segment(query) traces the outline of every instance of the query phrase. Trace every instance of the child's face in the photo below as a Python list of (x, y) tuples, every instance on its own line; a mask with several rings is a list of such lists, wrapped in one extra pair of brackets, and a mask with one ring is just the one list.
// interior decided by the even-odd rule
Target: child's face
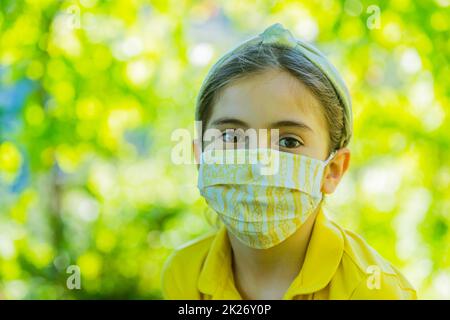
[[(205, 129), (215, 128), (222, 132), (224, 143), (232, 143), (234, 137), (224, 131), (228, 129), (268, 129), (279, 129), (279, 140), (273, 142), (278, 145), (280, 151), (306, 155), (313, 158), (324, 160), (328, 157), (329, 139), (327, 124), (320, 103), (313, 95), (304, 84), (285, 71), (279, 70), (268, 70), (263, 73), (249, 76), (235, 81), (224, 89), (213, 108), (210, 118)], [(268, 147), (269, 141), (258, 141), (258, 147)]]
[[(221, 132), (221, 137), (225, 143), (232, 143), (234, 136), (230, 138), (225, 129), (268, 129), (279, 129), (278, 147), (280, 151), (301, 154), (314, 158), (324, 160), (329, 156), (329, 140), (328, 127), (320, 103), (304, 84), (285, 71), (277, 70), (267, 70), (265, 72), (240, 79), (227, 86), (222, 92), (213, 108), (210, 118), (204, 130), (214, 128)], [(333, 193), (348, 168), (350, 159), (350, 152), (348, 148), (340, 148), (325, 170), (321, 190), (325, 193)], [(194, 141), (193, 145), (195, 156), (198, 163), (202, 148)], [(259, 148), (269, 147), (267, 141), (257, 141)]]

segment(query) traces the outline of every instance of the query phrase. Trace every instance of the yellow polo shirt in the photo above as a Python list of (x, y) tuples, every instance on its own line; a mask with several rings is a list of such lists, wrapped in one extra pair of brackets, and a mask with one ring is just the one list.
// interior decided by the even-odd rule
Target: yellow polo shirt
[[(349, 231), (343, 229), (328, 219), (321, 208), (314, 225), (303, 265), (301, 270), (284, 295), (283, 299), (291, 300), (308, 299), (417, 299), (416, 291), (398, 270), (385, 260), (359, 236)], [(231, 300), (242, 299), (234, 284), (232, 265), (232, 253), (226, 229), (223, 225), (217, 232), (205, 236), (184, 245), (173, 252), (164, 265), (162, 277), (162, 291), (165, 299), (214, 299)]]

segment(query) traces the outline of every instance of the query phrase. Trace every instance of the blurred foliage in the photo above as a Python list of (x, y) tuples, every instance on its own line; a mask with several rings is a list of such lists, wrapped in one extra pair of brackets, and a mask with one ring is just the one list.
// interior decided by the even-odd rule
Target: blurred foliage
[[(128, 1), (90, 0), (68, 1), (31, 0), (26, 1), (0, 0), (0, 298), (69, 298), (128, 298), (145, 299), (160, 298), (160, 273), (163, 262), (173, 248), (205, 232), (210, 228), (204, 214), (205, 206), (196, 189), (196, 169), (194, 165), (174, 165), (171, 160), (171, 133), (177, 128), (193, 129), (195, 97), (208, 68), (223, 52), (275, 22), (281, 22), (299, 37), (315, 43), (329, 56), (348, 82), (354, 101), (355, 131), (351, 146), (352, 154), (351, 169), (334, 195), (330, 196), (327, 205), (342, 225), (359, 233), (384, 256), (398, 266), (418, 289), (420, 298), (450, 298), (450, 151), (449, 102), (450, 4), (449, 0), (339, 1), (328, 0), (296, 1), (193, 1)], [(67, 266), (76, 264), (81, 268), (81, 291), (66, 288)], [(374, 20), (377, 8), (380, 12), (380, 20)]]

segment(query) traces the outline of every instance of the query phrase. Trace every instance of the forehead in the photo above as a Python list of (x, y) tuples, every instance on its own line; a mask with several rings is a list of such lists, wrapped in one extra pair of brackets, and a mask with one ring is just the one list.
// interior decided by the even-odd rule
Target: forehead
[(248, 123), (252, 127), (269, 127), (271, 123), (288, 120), (306, 122), (310, 127), (325, 128), (325, 119), (322, 112), (322, 108), (319, 101), (304, 84), (286, 71), (275, 69), (271, 69), (257, 74), (253, 74), (239, 79), (233, 82), (225, 88), (221, 92), (213, 109), (210, 120), (221, 118), (236, 118)]

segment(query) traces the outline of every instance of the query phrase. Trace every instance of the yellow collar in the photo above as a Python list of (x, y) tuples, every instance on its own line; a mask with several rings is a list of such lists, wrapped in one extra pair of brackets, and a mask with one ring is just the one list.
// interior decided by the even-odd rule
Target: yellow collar
[[(321, 290), (330, 282), (338, 267), (342, 257), (344, 245), (343, 236), (341, 232), (326, 216), (321, 207), (316, 219), (302, 269), (292, 283), (283, 298), (289, 300), (298, 295), (309, 294)], [(231, 248), (226, 229), (223, 225), (216, 235), (213, 241), (200, 274), (198, 282), (198, 288), (200, 292), (215, 297), (223, 290), (227, 288), (232, 290), (234, 295), (240, 296), (234, 285), (233, 275), (231, 261)]]

